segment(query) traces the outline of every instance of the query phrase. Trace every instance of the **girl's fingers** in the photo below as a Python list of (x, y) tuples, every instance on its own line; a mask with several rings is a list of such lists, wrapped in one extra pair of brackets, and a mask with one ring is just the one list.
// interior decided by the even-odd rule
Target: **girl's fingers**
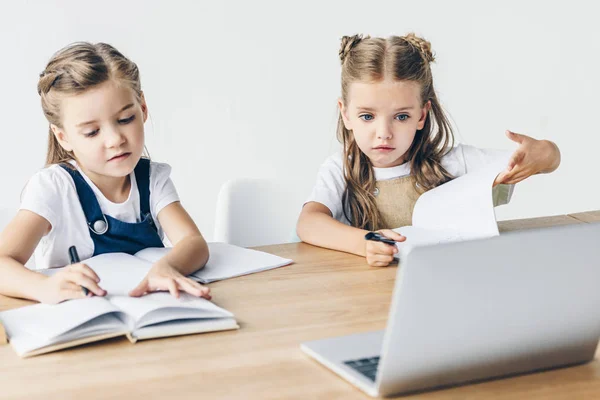
[(522, 143), (527, 136), (513, 132), (509, 130), (506, 130), (505, 132), (507, 137), (511, 140), (517, 143)]
[(517, 166), (513, 168), (510, 172), (504, 172), (499, 175), (503, 175), (500, 177), (496, 180), (500, 182), (498, 183), (502, 183), (506, 184), (513, 180), (515, 176), (519, 175), (520, 174), (524, 171), (523, 167), (522, 167), (518, 165)]
[(76, 263), (78, 264), (73, 264), (71, 268), (76, 271), (80, 272), (86, 275), (96, 282), (100, 282), (100, 278), (99, 277), (90, 267), (85, 264), (81, 263)]
[[(104, 296), (106, 293), (106, 291), (99, 287), (96, 281), (81, 272), (77, 271), (71, 271), (68, 276), (68, 280), (78, 285), (87, 288), (91, 292), (98, 296)], [(82, 291), (80, 287), (80, 291)]]
[(181, 290), (198, 297), (203, 297), (209, 294), (210, 290), (206, 287), (205, 287), (190, 279), (186, 278), (178, 278), (177, 281), (178, 285)]
[(515, 184), (520, 182), (529, 177), (531, 175), (528, 173), (523, 171), (523, 172), (512, 177), (508, 184)]
[(367, 248), (367, 254), (387, 254), (391, 255), (396, 254), (397, 250), (396, 246), (387, 244), (382, 242), (378, 242), (368, 241)]
[(173, 297), (178, 298), (179, 298), (179, 290), (176, 283), (174, 279), (171, 278), (167, 278), (166, 281), (166, 285), (168, 290)]
[(149, 289), (148, 285), (148, 281), (147, 279), (143, 279), (136, 287), (129, 292), (129, 296), (134, 297), (139, 297), (145, 294)]
[(67, 282), (61, 290), (62, 296), (61, 302), (66, 300), (75, 299), (80, 299), (91, 296), (91, 292), (86, 296), (83, 292), (81, 286), (71, 282)]
[(505, 172), (500, 172), (496, 177), (494, 181), (494, 186), (499, 184), (503, 184), (505, 180), (506, 174)]
[(389, 262), (377, 261), (373, 261), (375, 262), (370, 262), (369, 265), (375, 267), (387, 267), (389, 264)]
[(407, 239), (402, 235), (390, 229), (383, 229), (378, 231), (379, 233), (388, 238), (397, 241), (403, 241)]
[(370, 264), (376, 262), (381, 262), (386, 264), (386, 265), (393, 261), (394, 259), (392, 256), (383, 254), (373, 254), (368, 257), (368, 260)]
[(515, 167), (517, 165), (523, 161), (524, 157), (524, 153), (522, 151), (516, 150), (512, 155), (507, 165), (507, 172), (512, 172), (512, 171)]

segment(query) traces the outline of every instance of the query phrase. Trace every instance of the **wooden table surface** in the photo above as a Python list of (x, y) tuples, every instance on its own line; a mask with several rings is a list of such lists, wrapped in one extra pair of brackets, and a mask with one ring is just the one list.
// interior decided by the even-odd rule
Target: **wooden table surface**
[[(239, 331), (219, 332), (143, 341), (131, 345), (124, 337), (21, 360), (9, 345), (0, 346), (0, 399), (47, 399), (142, 398), (208, 399), (221, 398), (258, 399), (364, 399), (368, 397), (339, 377), (303, 354), (299, 347), (301, 342), (328, 337), (381, 329), (385, 328), (397, 267), (373, 268), (366, 265), (364, 258), (319, 248), (302, 243), (260, 247), (265, 251), (295, 260), (295, 264), (274, 270), (211, 284), (214, 302), (234, 313), (241, 327)], [(600, 364), (595, 360), (584, 365), (428, 392), (404, 397), (410, 399), (567, 399), (600, 398)], [(501, 231), (600, 221), (600, 212), (500, 222)], [(0, 296), (0, 311), (32, 303)]]

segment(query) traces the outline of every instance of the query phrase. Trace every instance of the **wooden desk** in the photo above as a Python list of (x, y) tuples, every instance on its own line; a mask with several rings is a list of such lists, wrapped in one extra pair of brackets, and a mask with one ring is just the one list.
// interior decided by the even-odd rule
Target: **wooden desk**
[[(221, 398), (262, 399), (364, 399), (368, 397), (334, 374), (303, 354), (298, 346), (304, 341), (385, 328), (394, 281), (396, 268), (370, 268), (363, 258), (298, 243), (263, 247), (267, 251), (296, 260), (294, 265), (267, 272), (211, 284), (215, 302), (234, 313), (242, 328), (238, 331), (204, 334), (137, 342), (134, 346), (124, 339), (116, 339), (26, 359), (19, 359), (10, 346), (0, 346), (0, 398), (43, 399), (143, 398), (208, 399)], [(405, 398), (434, 399), (567, 399), (600, 398), (600, 363), (594, 361), (585, 365), (424, 393)], [(523, 229), (556, 224), (581, 223), (573, 217), (562, 216), (500, 223), (506, 227)], [(0, 296), (0, 309), (13, 308), (30, 303)]]
[(600, 222), (600, 210), (598, 211), (591, 211), (572, 214), (567, 215), (570, 216), (568, 217), (574, 218), (582, 222), (589, 223)]

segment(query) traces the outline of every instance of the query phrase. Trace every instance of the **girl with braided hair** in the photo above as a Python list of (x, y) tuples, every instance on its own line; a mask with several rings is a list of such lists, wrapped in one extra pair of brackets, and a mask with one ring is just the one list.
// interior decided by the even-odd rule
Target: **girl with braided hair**
[[(102, 296), (106, 294), (96, 273), (84, 263), (70, 263), (69, 248), (74, 245), (83, 260), (103, 253), (122, 252), (133, 254), (147, 247), (162, 247), (165, 234), (174, 246), (170, 252), (154, 264), (145, 277), (129, 294), (137, 297), (148, 292), (164, 290), (178, 298), (180, 291), (210, 299), (209, 290), (185, 276), (203, 267), (208, 259), (208, 246), (195, 224), (180, 203), (178, 195), (170, 177), (170, 165), (152, 162), (144, 156), (144, 123), (148, 116), (148, 109), (142, 89), (137, 65), (109, 44), (74, 43), (60, 50), (53, 56), (40, 76), (38, 89), (44, 114), (49, 123), (47, 165), (30, 179), (22, 194), (20, 210), (0, 236), (0, 294), (51, 303), (87, 296)], [(66, 267), (49, 277), (25, 268), (24, 264), (35, 250), (37, 268)]]
[(342, 66), (337, 136), (342, 145), (342, 153), (329, 157), (321, 167), (316, 184), (299, 217), (296, 234), (305, 242), (366, 257), (368, 264), (374, 266), (388, 266), (397, 250), (396, 246), (364, 239), (367, 231), (377, 231), (384, 236), (395, 241), (404, 241), (405, 237), (390, 229), (411, 224), (414, 204), (422, 193), (493, 161), (505, 159), (508, 167), (496, 177), (494, 184), (495, 205), (506, 204), (510, 199), (514, 184), (534, 174), (553, 172), (560, 164), (560, 151), (554, 143), (507, 131), (508, 138), (518, 143), (520, 147), (512, 154), (503, 151), (479, 149), (464, 145), (455, 146), (452, 129), (435, 93), (430, 65), (435, 60), (429, 42), (411, 33), (405, 36), (393, 36), (386, 39), (358, 35), (342, 38), (339, 54)]

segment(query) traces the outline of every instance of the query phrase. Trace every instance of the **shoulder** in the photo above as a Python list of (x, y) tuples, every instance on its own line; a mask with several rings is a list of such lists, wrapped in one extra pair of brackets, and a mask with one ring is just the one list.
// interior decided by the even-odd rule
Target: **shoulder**
[(174, 184), (170, 177), (171, 169), (170, 164), (151, 161), (150, 164), (150, 190), (152, 202), (162, 202), (166, 197), (172, 201), (178, 200), (178, 196)]
[(150, 161), (150, 176), (155, 178), (160, 177), (166, 177), (170, 176), (171, 171), (171, 167), (169, 164), (165, 163)]
[(46, 193), (50, 192), (61, 192), (64, 190), (75, 187), (73, 181), (68, 172), (58, 165), (52, 165), (38, 171), (31, 177), (27, 183), (25, 190), (38, 189), (43, 189)]
[(340, 152), (336, 152), (338, 153), (333, 154), (326, 158), (324, 162), (321, 164), (320, 168), (321, 172), (327, 171), (331, 173), (343, 175), (344, 164), (343, 159), (343, 154)]
[(73, 208), (79, 202), (74, 182), (68, 172), (58, 165), (52, 165), (35, 173), (29, 180), (21, 194), (20, 203), (20, 208), (29, 210), (45, 218), (52, 226), (52, 231), (55, 231), (57, 225), (60, 225), (65, 211)]

